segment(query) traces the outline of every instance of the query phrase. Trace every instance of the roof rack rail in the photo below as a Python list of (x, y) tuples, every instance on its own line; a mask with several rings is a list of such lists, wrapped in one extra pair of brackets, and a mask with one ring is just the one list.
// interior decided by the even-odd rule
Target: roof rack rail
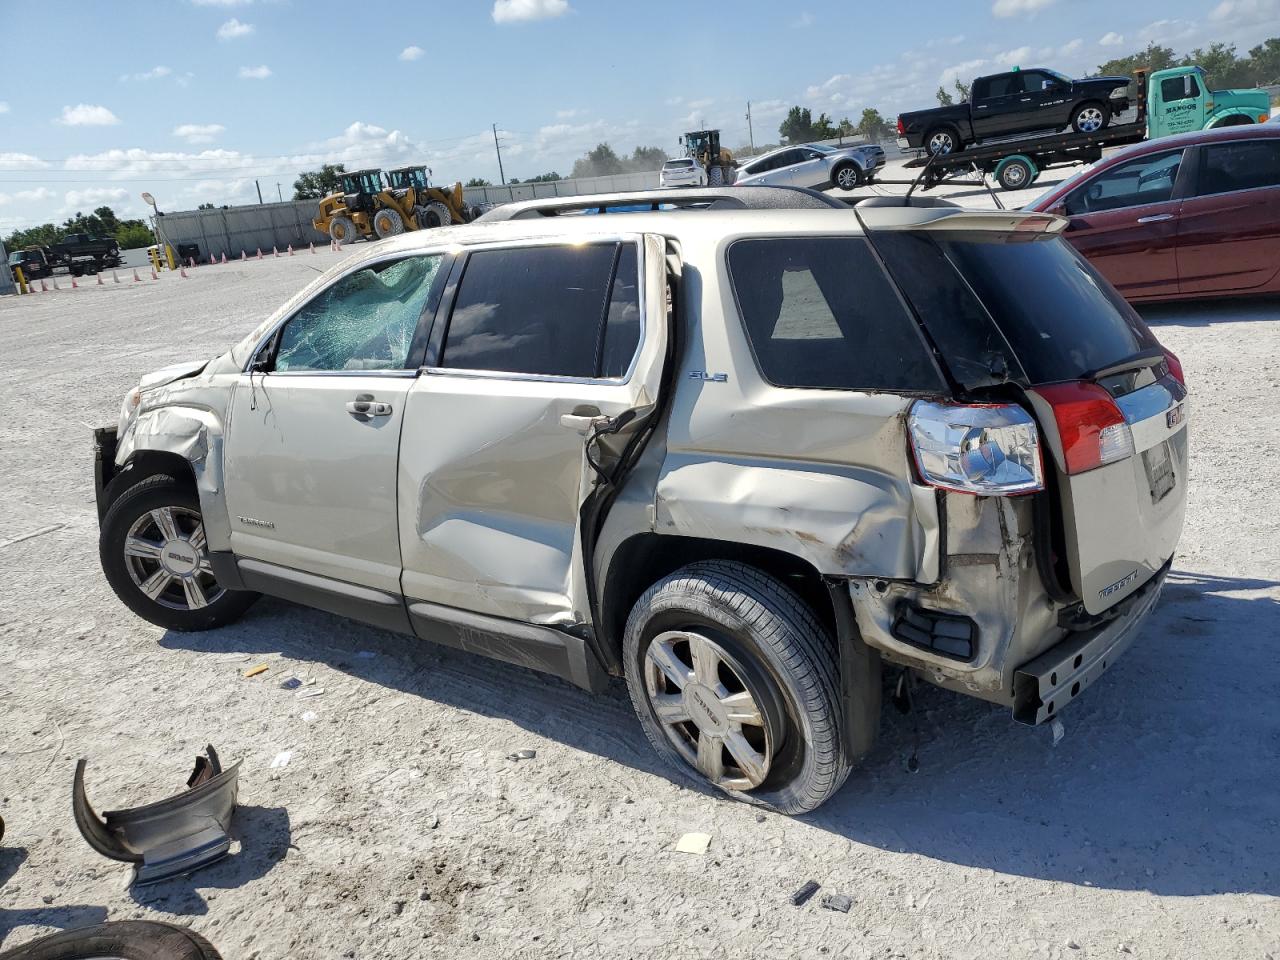
[(503, 204), (483, 214), (476, 222), (490, 222), (567, 215), (683, 210), (780, 209), (849, 209), (844, 203), (814, 190), (784, 186), (750, 185), (738, 187), (678, 188), (546, 198)]

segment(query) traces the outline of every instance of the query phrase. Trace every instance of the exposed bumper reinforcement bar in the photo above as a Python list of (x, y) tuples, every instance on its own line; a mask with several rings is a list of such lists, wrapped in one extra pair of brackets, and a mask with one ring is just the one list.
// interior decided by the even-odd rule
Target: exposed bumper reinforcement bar
[(1171, 560), (1138, 591), (1125, 601), (1130, 608), (1117, 619), (1094, 631), (1073, 634), (1015, 671), (1013, 716), (1016, 721), (1034, 726), (1052, 718), (1068, 703), (1075, 699), (1108, 669), (1133, 641), (1156, 603), (1171, 565)]

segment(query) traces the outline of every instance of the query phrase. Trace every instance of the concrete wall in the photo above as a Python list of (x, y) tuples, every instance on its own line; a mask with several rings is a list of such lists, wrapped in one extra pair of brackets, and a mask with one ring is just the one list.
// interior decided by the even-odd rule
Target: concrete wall
[(10, 270), (7, 263), (8, 256), (3, 243), (0, 243), (0, 295), (13, 294), (18, 292)]

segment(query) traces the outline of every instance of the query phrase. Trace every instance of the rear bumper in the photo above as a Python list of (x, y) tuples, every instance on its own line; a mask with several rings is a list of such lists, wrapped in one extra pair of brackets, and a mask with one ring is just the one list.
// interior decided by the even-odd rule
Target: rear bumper
[(1158, 600), (1172, 561), (1170, 560), (1137, 591), (1119, 605), (1123, 609), (1114, 620), (1091, 631), (1074, 633), (1014, 671), (1013, 690), (1014, 697), (1013, 716), (1016, 721), (1033, 726), (1054, 718), (1065, 705), (1076, 698), (1106, 671), (1134, 640)]

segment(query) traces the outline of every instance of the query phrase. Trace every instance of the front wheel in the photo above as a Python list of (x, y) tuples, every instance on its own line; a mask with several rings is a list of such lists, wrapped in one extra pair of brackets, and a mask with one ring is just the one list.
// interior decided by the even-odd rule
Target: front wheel
[(345, 243), (354, 241), (358, 236), (354, 223), (350, 218), (343, 216), (338, 216), (331, 219), (328, 231), (331, 239), (338, 243)]
[(1098, 103), (1085, 103), (1077, 107), (1071, 116), (1071, 126), (1078, 133), (1096, 133), (1107, 127), (1110, 121), (1110, 111), (1106, 105)]
[(140, 481), (116, 498), (102, 521), (99, 541), (100, 559), (106, 578), (118, 597), (140, 617), (165, 628), (187, 631), (211, 629), (235, 622), (258, 597), (255, 593), (227, 590), (216, 581), (209, 562), (205, 530), (198, 497), (191, 488), (159, 474)]
[(806, 605), (778, 580), (741, 563), (708, 560), (686, 566), (651, 587), (635, 605), (628, 620), (624, 642), (625, 672), (631, 698), (646, 734), (658, 753), (678, 768), (738, 798), (793, 815), (813, 810), (834, 794), (848, 776), (849, 766), (843, 740), (835, 643)]
[(855, 164), (847, 164), (838, 168), (833, 177), (833, 184), (843, 190), (850, 191), (863, 183), (863, 176), (859, 167)]
[(154, 921), (117, 921), (55, 933), (0, 953), (0, 960), (82, 960), (108, 958), (123, 960), (220, 960), (220, 954), (207, 940), (185, 927)]
[(375, 233), (380, 239), (396, 236), (404, 232), (405, 227), (402, 215), (396, 210), (384, 208), (377, 211), (374, 215), (372, 222)]

